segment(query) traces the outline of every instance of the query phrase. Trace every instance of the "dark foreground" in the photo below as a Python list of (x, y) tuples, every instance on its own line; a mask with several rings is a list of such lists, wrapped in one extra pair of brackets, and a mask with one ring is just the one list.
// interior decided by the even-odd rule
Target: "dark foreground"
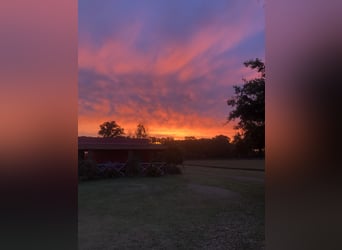
[[(186, 166), (183, 175), (156, 177), (123, 178), (85, 182), (79, 183), (79, 249), (264, 249), (264, 173), (259, 171), (230, 170), (226, 169)], [(263, 161), (225, 161), (230, 166), (241, 164), (253, 167), (263, 165)]]

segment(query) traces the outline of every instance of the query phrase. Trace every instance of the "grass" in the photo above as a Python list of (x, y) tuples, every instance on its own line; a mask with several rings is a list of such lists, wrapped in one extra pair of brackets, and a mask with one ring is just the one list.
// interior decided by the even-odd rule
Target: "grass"
[[(264, 193), (263, 172), (257, 172), (186, 166), (183, 175), (167, 176), (156, 178), (123, 178), (85, 182), (79, 183), (79, 249), (264, 249)], [(252, 165), (261, 163), (249, 160), (248, 164)], [(226, 161), (230, 164), (234, 163)]]
[(185, 162), (187, 164), (197, 166), (211, 166), (215, 167), (234, 168), (249, 169), (264, 170), (265, 168), (264, 160), (260, 160), (254, 159), (252, 160), (189, 160)]

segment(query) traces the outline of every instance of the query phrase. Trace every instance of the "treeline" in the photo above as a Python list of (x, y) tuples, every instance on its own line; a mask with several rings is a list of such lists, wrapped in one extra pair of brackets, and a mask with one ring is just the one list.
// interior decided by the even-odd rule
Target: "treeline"
[(260, 158), (264, 157), (264, 150), (260, 151), (256, 149), (252, 149), (248, 143), (240, 138), (239, 136), (235, 136), (232, 142), (229, 137), (223, 135), (219, 135), (210, 139), (206, 139), (186, 138), (183, 140), (174, 140), (170, 137), (166, 138), (160, 138), (160, 139), (152, 137), (151, 140), (152, 143), (160, 143), (167, 146), (169, 150), (173, 154), (180, 154), (184, 160), (207, 159), (221, 159), (244, 158)]

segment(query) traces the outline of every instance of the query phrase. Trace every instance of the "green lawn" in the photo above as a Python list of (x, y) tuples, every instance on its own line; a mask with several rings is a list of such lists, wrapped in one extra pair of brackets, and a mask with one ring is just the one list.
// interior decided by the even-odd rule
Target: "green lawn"
[[(259, 172), (185, 166), (184, 175), (151, 178), (147, 177), (113, 179), (83, 182), (79, 184), (79, 249), (264, 249), (264, 172)], [(260, 162), (248, 160), (245, 164), (260, 164)], [(233, 160), (226, 163), (233, 164)]]

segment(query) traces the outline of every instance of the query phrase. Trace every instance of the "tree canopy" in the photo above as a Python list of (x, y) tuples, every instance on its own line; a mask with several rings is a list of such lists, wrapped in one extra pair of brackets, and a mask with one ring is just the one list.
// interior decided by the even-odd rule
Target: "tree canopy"
[(243, 78), (244, 84), (241, 86), (234, 86), (235, 95), (227, 100), (227, 104), (233, 108), (228, 117), (228, 122), (236, 119), (240, 119), (235, 129), (241, 131), (241, 135), (244, 143), (248, 145), (251, 150), (258, 149), (260, 153), (265, 148), (265, 65), (260, 59), (256, 58), (255, 60), (251, 60), (244, 62), (245, 66), (256, 70), (260, 75), (259, 77), (248, 81)]
[(105, 122), (100, 125), (100, 129), (98, 132), (99, 135), (103, 137), (115, 137), (119, 136), (124, 135), (124, 129), (119, 126), (115, 121), (108, 121), (106, 122)]
[(137, 126), (137, 128), (135, 132), (136, 139), (137, 138), (147, 138), (147, 132), (143, 124), (139, 123)]

